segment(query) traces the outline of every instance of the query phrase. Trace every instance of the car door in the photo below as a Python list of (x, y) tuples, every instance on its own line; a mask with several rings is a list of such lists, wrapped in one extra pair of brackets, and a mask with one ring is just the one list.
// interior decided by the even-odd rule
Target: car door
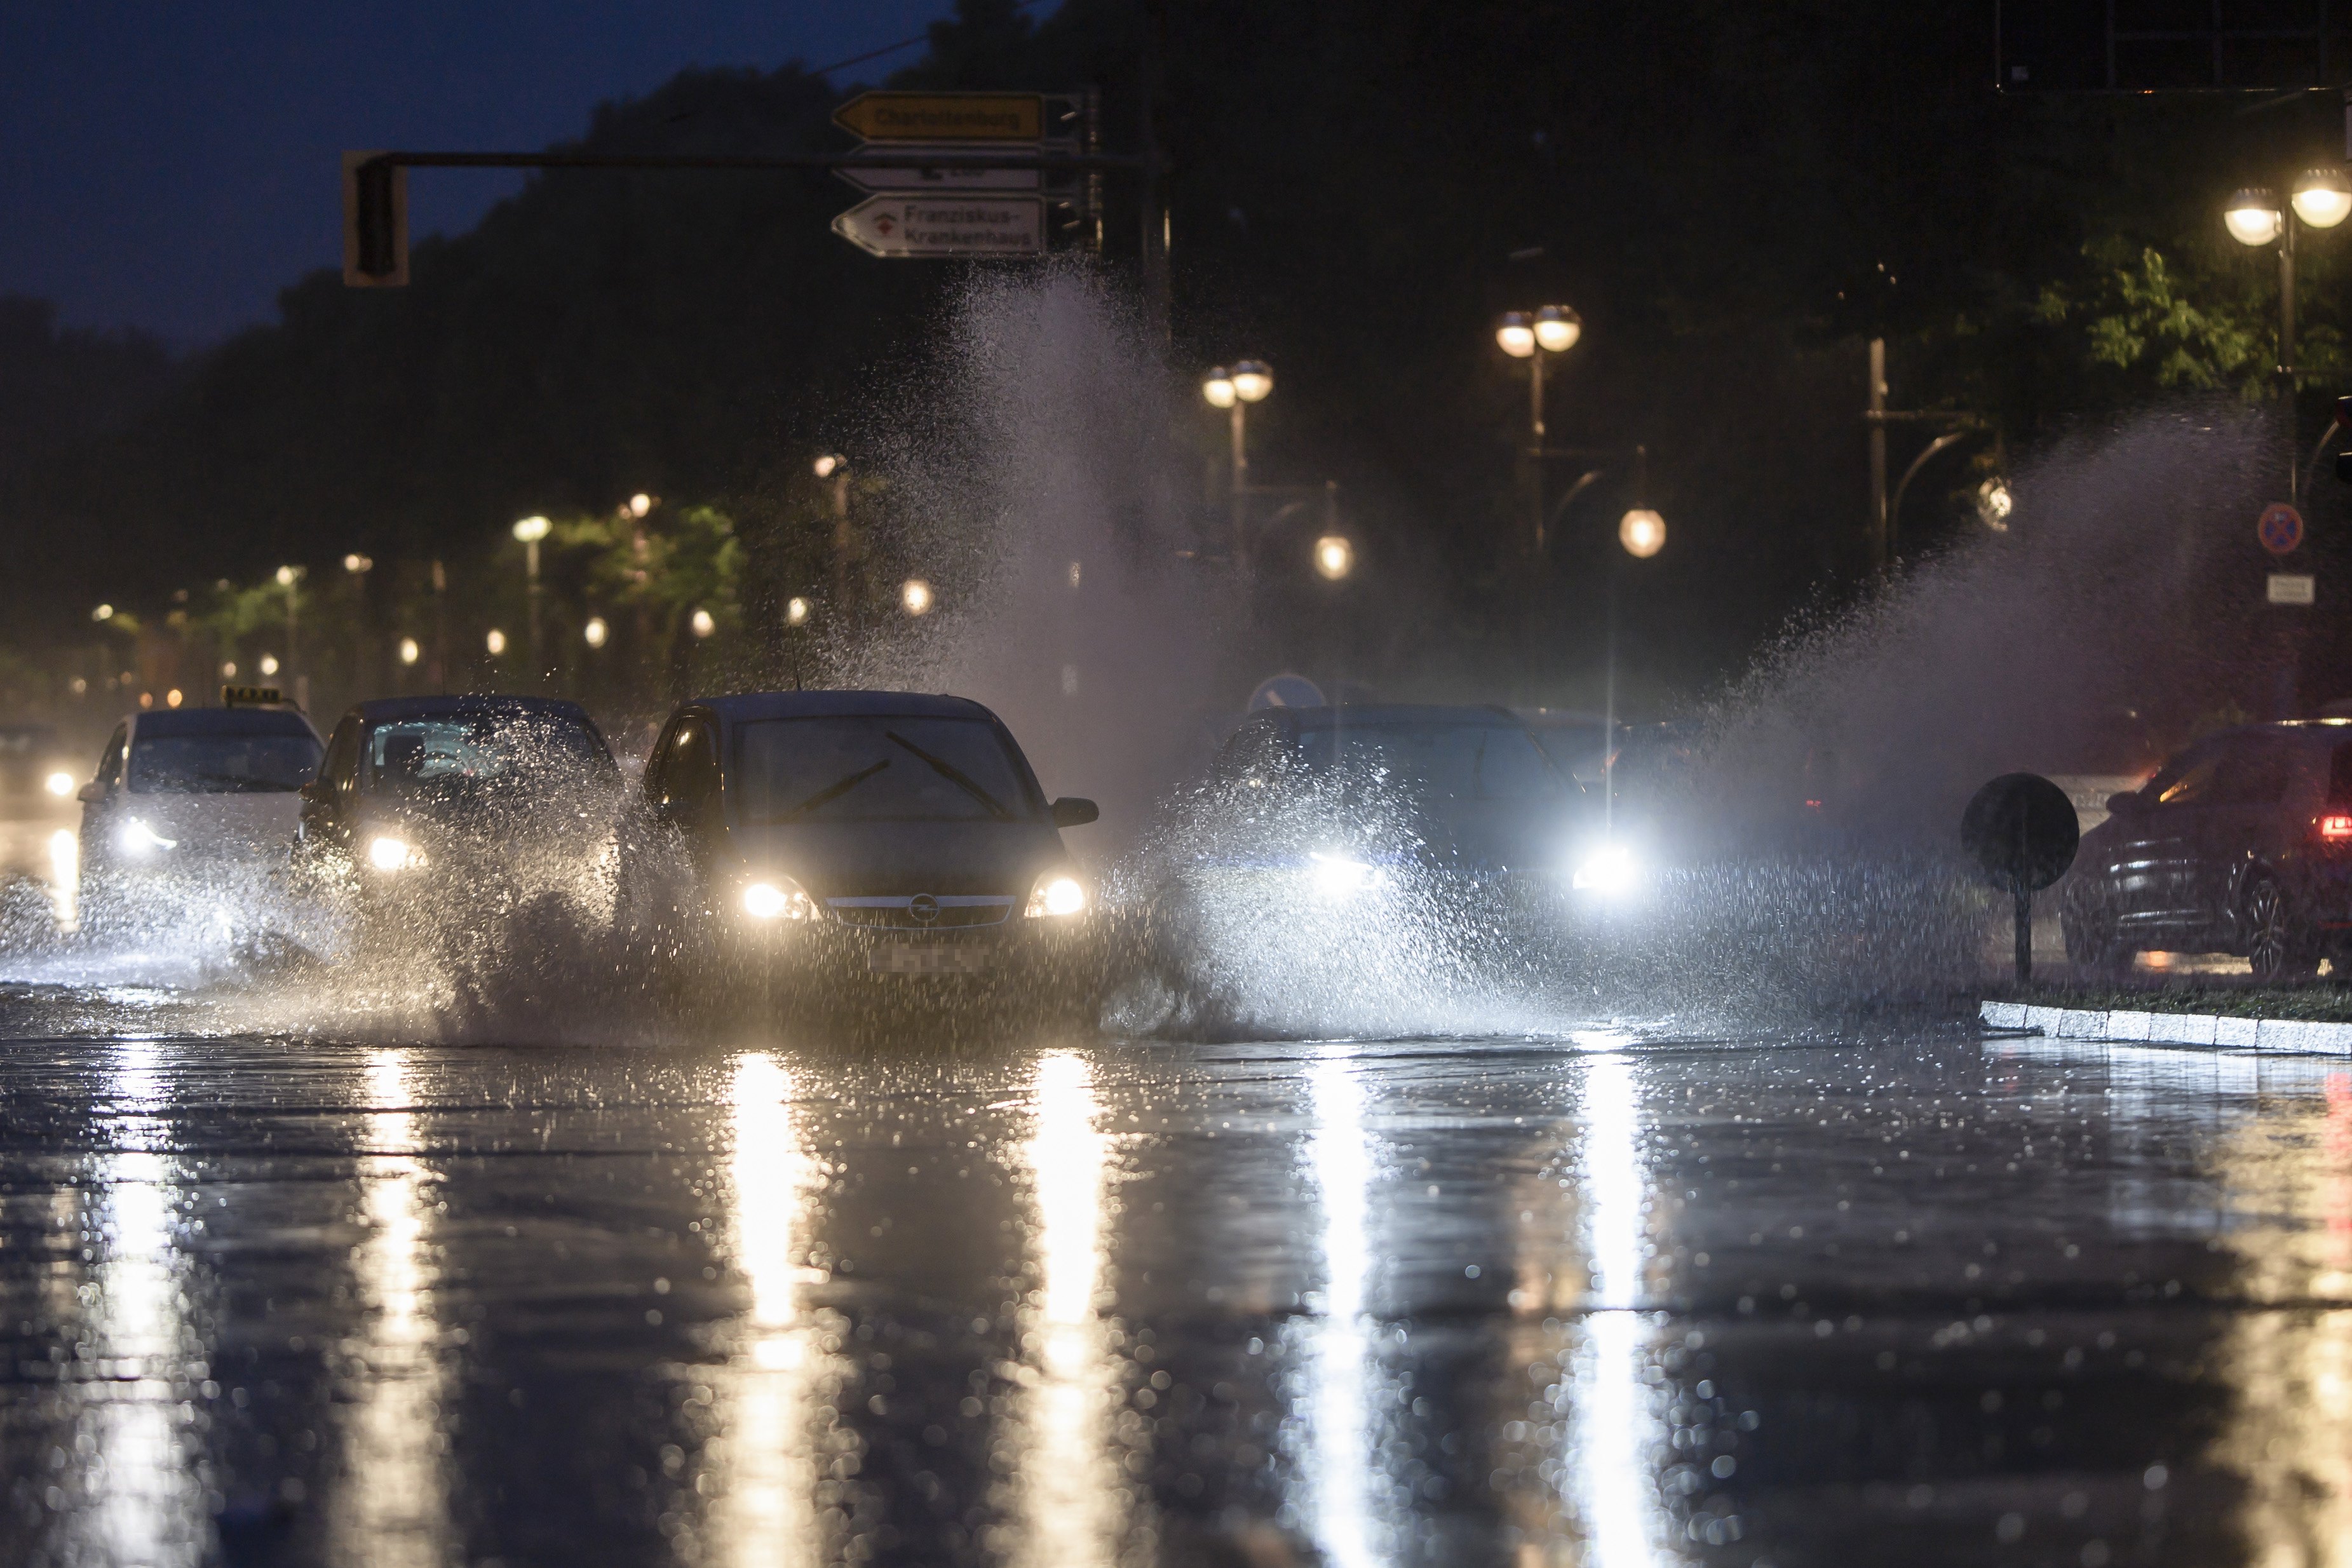
[(2225, 751), (2221, 741), (2195, 746), (2161, 770), (2141, 792), (2141, 808), (2115, 817), (2118, 837), (2109, 872), (2119, 931), (2126, 941), (2138, 946), (2178, 935), (2202, 922), (2198, 875), (2202, 826)]
[(2189, 879), (2198, 923), (2210, 932), (2229, 928), (2245, 870), (2255, 863), (2272, 864), (2280, 849), (2277, 818), (2294, 775), (2298, 741), (2290, 733), (2273, 731), (2251, 731), (2225, 738), (2206, 802), (2197, 816), (2198, 846)]
[(352, 816), (356, 799), (362, 725), (358, 713), (346, 714), (333, 731), (317, 777), (302, 789), (299, 836), (305, 843), (348, 847), (352, 837)]
[(656, 819), (677, 834), (709, 905), (713, 870), (724, 847), (724, 825), (720, 808), (720, 772), (717, 756), (717, 721), (708, 714), (697, 712), (679, 716), (657, 746), (647, 773), (648, 799)]

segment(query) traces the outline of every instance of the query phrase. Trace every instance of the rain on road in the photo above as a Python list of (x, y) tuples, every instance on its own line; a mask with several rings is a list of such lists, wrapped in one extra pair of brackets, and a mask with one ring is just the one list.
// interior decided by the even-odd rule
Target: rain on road
[(221, 1032), (170, 994), (16, 985), (0, 994), (1, 1559), (12, 1563), (2170, 1563), (2336, 1561), (2346, 1542), (2352, 1361), (2352, 1074), (2324, 1062), (1983, 1038), (1952, 1026), (1835, 1046), (1598, 1029), (1546, 1040), (1223, 1044), (1037, 1041), (961, 1054), (746, 1038), (643, 1048), (344, 1045)]

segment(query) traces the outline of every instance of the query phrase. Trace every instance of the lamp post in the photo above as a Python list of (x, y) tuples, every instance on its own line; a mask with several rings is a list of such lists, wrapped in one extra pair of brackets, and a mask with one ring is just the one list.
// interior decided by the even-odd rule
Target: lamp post
[(1265, 400), (1275, 387), (1272, 368), (1261, 362), (1248, 360), (1238, 362), (1230, 371), (1222, 366), (1213, 367), (1202, 383), (1203, 399), (1213, 407), (1229, 411), (1231, 454), (1230, 509), (1234, 557), (1237, 573), (1246, 579), (1249, 568), (1250, 542), (1247, 536), (1246, 499), (1249, 491), (1245, 412), (1248, 405)]
[(287, 593), (287, 647), (286, 665), (294, 672), (295, 700), (298, 706), (308, 709), (308, 676), (301, 667), (299, 649), (299, 585), (308, 574), (305, 566), (289, 564), (279, 566), (275, 574), (275, 580)]
[(530, 665), (530, 679), (535, 684), (541, 677), (541, 624), (540, 544), (549, 534), (552, 526), (547, 517), (535, 515), (518, 521), (512, 527), (513, 537), (524, 544), (527, 582), (527, 649)]
[(374, 660), (371, 654), (375, 645), (370, 630), (371, 618), (366, 586), (368, 575), (375, 563), (364, 553), (352, 552), (342, 557), (342, 565), (352, 586), (356, 602), (353, 620), (352, 677), (364, 689), (373, 685), (375, 679)]
[(854, 542), (851, 527), (849, 504), (850, 466), (847, 457), (838, 454), (825, 454), (815, 458), (812, 468), (816, 478), (828, 483), (834, 513), (833, 549), (833, 601), (835, 616), (845, 613), (848, 595), (848, 574)]
[(2225, 205), (2222, 215), (2225, 226), (2233, 239), (2252, 249), (2275, 243), (2278, 248), (2280, 318), (2276, 376), (2287, 411), (2290, 505), (2299, 500), (2301, 479), (2294, 415), (2296, 336), (2295, 302), (2295, 246), (2297, 225), (2321, 230), (2334, 228), (2352, 216), (2352, 182), (2340, 168), (2313, 168), (2298, 176), (2284, 209), (2269, 188), (2240, 189)]
[(1530, 546), (1538, 558), (1544, 553), (1546, 530), (1541, 465), (1545, 456), (1544, 375), (1546, 356), (1564, 353), (1581, 338), (1581, 319), (1567, 306), (1548, 305), (1533, 312), (1507, 311), (1498, 321), (1495, 334), (1497, 344), (1509, 357), (1529, 361), (1529, 442), (1525, 453), (1525, 476)]

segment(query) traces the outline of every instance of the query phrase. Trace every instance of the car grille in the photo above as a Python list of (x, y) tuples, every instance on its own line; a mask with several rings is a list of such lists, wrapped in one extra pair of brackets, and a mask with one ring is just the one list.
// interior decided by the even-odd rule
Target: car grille
[[(912, 897), (861, 897), (828, 899), (827, 905), (835, 919), (845, 924), (875, 929), (912, 930), (945, 930), (995, 925), (1008, 919), (1013, 900), (1008, 896), (940, 896), (919, 895)], [(917, 906), (919, 900), (932, 910), (931, 918), (925, 920)]]

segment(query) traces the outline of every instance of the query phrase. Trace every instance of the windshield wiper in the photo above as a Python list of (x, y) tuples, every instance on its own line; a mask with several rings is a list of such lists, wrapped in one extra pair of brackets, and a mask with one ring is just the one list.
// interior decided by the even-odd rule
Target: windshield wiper
[(980, 803), (1000, 820), (1012, 821), (1012, 813), (982, 786), (950, 763), (930, 753), (893, 731), (885, 731), (886, 738), (903, 747)]
[(780, 815), (775, 820), (781, 821), (803, 815), (844, 795), (866, 780), (891, 765), (890, 759), (885, 758), (870, 766), (845, 777), (817, 792)]

